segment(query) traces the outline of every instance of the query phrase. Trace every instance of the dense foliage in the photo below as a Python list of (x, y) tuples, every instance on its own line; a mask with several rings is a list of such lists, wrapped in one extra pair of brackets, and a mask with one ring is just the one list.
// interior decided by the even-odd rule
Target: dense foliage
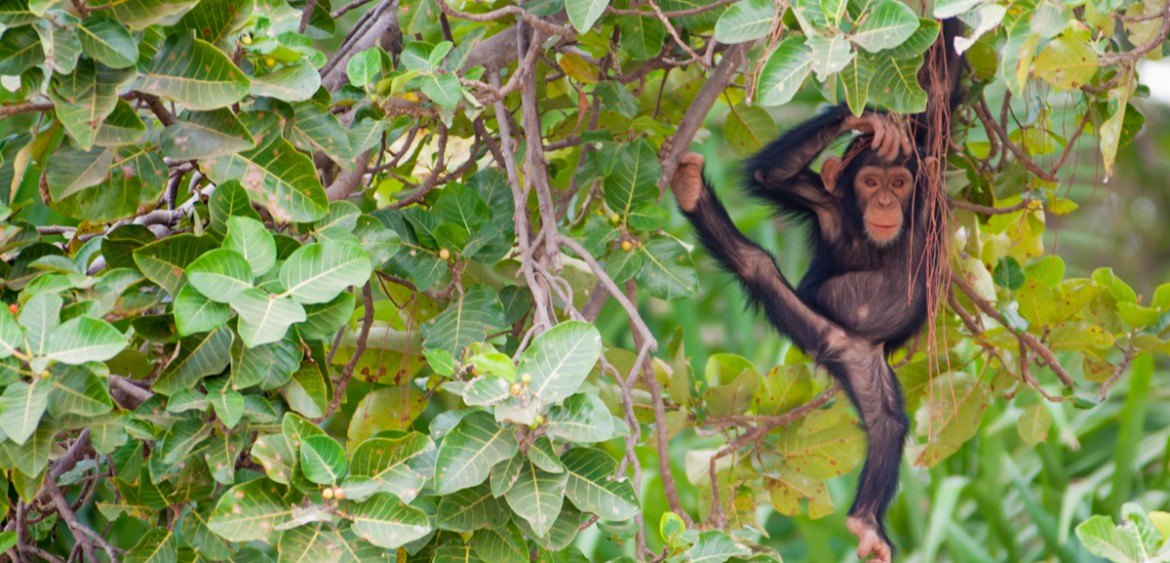
[[(537, 0), (517, 5), (436, 0), (135, 0), (0, 0), (0, 298), (0, 510), (5, 516), (0, 549), (9, 560), (483, 560), (768, 560), (849, 549), (840, 518), (808, 523), (842, 508), (844, 479), (863, 457), (864, 433), (825, 375), (767, 331), (730, 333), (728, 350), (757, 344), (753, 357), (709, 352), (701, 330), (735, 330), (700, 317), (729, 305), (725, 278), (698, 275), (686, 234), (662, 189), (697, 133), (718, 177), (777, 134), (776, 114), (789, 122), (824, 101), (912, 114), (927, 104), (916, 77), (945, 17), (961, 17), (969, 26), (958, 44), (969, 62), (947, 176), (954, 283), (938, 288), (944, 306), (931, 330), (895, 358), (916, 427), (910, 474), (893, 516), (896, 542), (926, 560), (1082, 560), (1091, 553), (1121, 561), (1170, 561), (1170, 516), (1165, 509), (1167, 430), (1144, 433), (1155, 356), (1170, 350), (1170, 284), (1142, 296), (1106, 267), (1075, 278), (1045, 243), (1046, 222), (1079, 208), (1069, 194), (1069, 157), (1084, 154), (1111, 175), (1119, 152), (1142, 128), (1137, 61), (1162, 56), (1170, 6), (1155, 0), (940, 0), (929, 6), (892, 0)], [(1081, 431), (1120, 419), (1116, 450), (1069, 468), (1058, 461)], [(1109, 398), (1113, 384), (1130, 389), (1122, 412)]]

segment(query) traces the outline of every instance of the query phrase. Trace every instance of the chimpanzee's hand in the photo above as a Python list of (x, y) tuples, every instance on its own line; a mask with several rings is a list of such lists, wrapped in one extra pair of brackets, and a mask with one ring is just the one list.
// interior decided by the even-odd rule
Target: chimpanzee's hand
[(909, 154), (911, 149), (909, 137), (904, 129), (888, 117), (880, 114), (867, 113), (860, 117), (850, 116), (843, 121), (844, 128), (856, 130), (864, 134), (873, 134), (873, 139), (870, 147), (883, 159), (890, 161), (897, 157), (900, 148), (902, 152)]

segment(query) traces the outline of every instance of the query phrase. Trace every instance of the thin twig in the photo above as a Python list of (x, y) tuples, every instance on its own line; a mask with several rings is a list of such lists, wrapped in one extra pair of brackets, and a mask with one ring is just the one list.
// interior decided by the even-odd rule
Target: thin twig
[(373, 323), (374, 310), (371, 285), (368, 281), (364, 286), (362, 291), (364, 308), (362, 323), (357, 340), (354, 353), (344, 367), (339, 378), (335, 383), (333, 396), (325, 413), (314, 422), (320, 422), (330, 417), (339, 407), (348, 385), (358, 364), (365, 352), (371, 327)]

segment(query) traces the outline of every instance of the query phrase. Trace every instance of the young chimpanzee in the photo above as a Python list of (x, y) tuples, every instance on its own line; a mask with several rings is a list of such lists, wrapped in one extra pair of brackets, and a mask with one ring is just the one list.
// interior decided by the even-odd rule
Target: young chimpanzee
[[(761, 306), (777, 328), (839, 380), (860, 413), (869, 437), (868, 455), (848, 524), (859, 540), (858, 555), (889, 563), (893, 551), (881, 521), (896, 489), (907, 424), (900, 387), (885, 357), (920, 329), (926, 316), (925, 270), (919, 262), (925, 242), (927, 222), (915, 204), (915, 170), (908, 137), (888, 119), (871, 113), (858, 118), (838, 107), (788, 132), (748, 162), (750, 191), (779, 205), (784, 211), (811, 220), (810, 242), (814, 257), (808, 272), (795, 291), (776, 266), (773, 256), (745, 237), (732, 223), (726, 211), (702, 177), (702, 156), (691, 152), (683, 157), (670, 185), (682, 210), (698, 232), (701, 242), (722, 265), (739, 277), (753, 302)], [(847, 162), (829, 157), (818, 175), (808, 166), (835, 138), (855, 129), (867, 134), (846, 153)]]
[[(897, 489), (901, 458), (908, 426), (901, 389), (886, 357), (917, 333), (928, 317), (928, 280), (943, 270), (945, 229), (940, 170), (949, 137), (949, 117), (961, 97), (957, 81), (962, 60), (950, 46), (963, 27), (956, 19), (942, 23), (942, 40), (929, 53), (921, 77), (929, 94), (927, 112), (911, 117), (912, 136), (888, 117), (871, 112), (855, 118), (843, 105), (832, 109), (787, 132), (745, 163), (749, 193), (777, 205), (782, 212), (810, 221), (811, 268), (795, 290), (779, 270), (770, 254), (745, 237), (735, 226), (702, 175), (703, 157), (693, 153), (685, 155), (671, 181), (672, 192), (704, 245), (729, 271), (737, 275), (754, 303), (762, 307), (775, 327), (836, 377), (859, 412), (869, 439), (867, 456), (847, 525), (859, 540), (858, 557), (890, 563), (894, 549), (884, 530), (883, 517)], [(834, 140), (854, 130), (861, 132), (841, 157), (826, 158), (818, 175), (809, 166)]]

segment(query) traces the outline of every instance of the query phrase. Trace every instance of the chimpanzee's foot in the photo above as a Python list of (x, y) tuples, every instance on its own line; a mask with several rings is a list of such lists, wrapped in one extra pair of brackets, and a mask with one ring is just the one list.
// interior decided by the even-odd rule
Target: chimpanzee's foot
[(858, 538), (858, 547), (857, 552), (859, 559), (864, 561), (871, 556), (870, 563), (891, 563), (893, 552), (892, 548), (883, 537), (878, 527), (866, 520), (858, 517), (850, 516), (847, 520), (847, 526), (850, 532)]
[(695, 209), (703, 188), (702, 172), (704, 160), (701, 154), (690, 152), (680, 158), (678, 167), (671, 181), (671, 188), (683, 212), (690, 212)]

